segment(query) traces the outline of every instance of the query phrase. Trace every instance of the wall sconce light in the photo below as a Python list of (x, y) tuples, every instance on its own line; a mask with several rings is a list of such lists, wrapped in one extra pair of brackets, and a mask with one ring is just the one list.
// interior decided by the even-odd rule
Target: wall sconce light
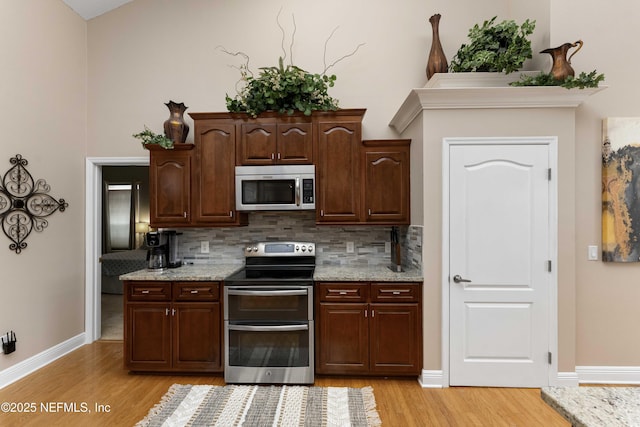
[(27, 247), (26, 239), (33, 229), (39, 232), (44, 230), (48, 225), (46, 218), (57, 211), (64, 212), (68, 204), (64, 199), (57, 200), (49, 195), (50, 187), (43, 178), (34, 182), (33, 178), (26, 168), (28, 161), (18, 154), (9, 160), (13, 166), (6, 172), (0, 184), (0, 217), (3, 233), (13, 242), (9, 245), (9, 249), (14, 251), (18, 254)]

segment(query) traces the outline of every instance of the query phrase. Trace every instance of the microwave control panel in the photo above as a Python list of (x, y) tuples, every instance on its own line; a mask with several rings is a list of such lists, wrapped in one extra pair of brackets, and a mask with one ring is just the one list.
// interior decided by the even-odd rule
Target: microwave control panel
[(314, 184), (313, 179), (303, 179), (302, 190), (302, 199), (303, 203), (307, 204), (308, 203), (314, 203)]

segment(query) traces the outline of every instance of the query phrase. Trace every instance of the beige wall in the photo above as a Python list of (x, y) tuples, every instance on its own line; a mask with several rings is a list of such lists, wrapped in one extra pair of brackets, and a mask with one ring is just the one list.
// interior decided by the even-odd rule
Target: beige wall
[[(520, 0), (461, 1), (433, 0), (403, 0), (396, 2), (362, 0), (311, 2), (305, 0), (261, 1), (188, 0), (174, 1), (137, 0), (85, 23), (59, 0), (2, 1), (0, 26), (3, 61), (0, 72), (3, 82), (5, 129), (9, 131), (0, 151), (0, 163), (19, 153), (25, 156), (34, 176), (45, 178), (52, 187), (52, 194), (69, 200), (69, 210), (51, 216), (48, 230), (30, 235), (26, 252), (18, 256), (6, 249), (0, 261), (3, 273), (2, 290), (6, 309), (0, 310), (0, 333), (13, 328), (19, 335), (18, 353), (0, 359), (1, 370), (83, 331), (83, 268), (84, 156), (146, 156), (132, 135), (146, 125), (159, 132), (169, 112), (163, 104), (170, 100), (185, 102), (190, 111), (225, 111), (224, 93), (233, 93), (239, 73), (228, 65), (239, 65), (237, 60), (215, 49), (219, 45), (250, 54), (252, 68), (274, 65), (281, 54), (281, 35), (275, 21), (278, 10), (290, 44), (292, 13), (298, 25), (293, 48), (295, 63), (313, 72), (322, 72), (324, 43), (333, 29), (339, 27), (327, 47), (328, 64), (351, 51), (360, 43), (366, 43), (353, 57), (343, 60), (332, 69), (339, 77), (331, 92), (345, 108), (367, 108), (363, 133), (364, 138), (396, 137), (387, 125), (411, 89), (426, 84), (425, 67), (431, 40), (430, 15), (441, 12), (440, 32), (448, 59), (465, 40), (469, 27), (492, 17), (538, 20), (533, 52), (582, 37), (586, 46), (571, 61), (578, 72), (596, 69), (606, 73), (609, 89), (593, 97), (577, 110), (576, 148), (569, 162), (575, 162), (576, 194), (561, 194), (565, 204), (575, 204), (575, 230), (560, 230), (575, 246), (575, 275), (575, 291), (561, 295), (560, 316), (562, 325), (576, 322), (574, 337), (560, 331), (561, 351), (578, 365), (640, 365), (640, 344), (630, 338), (640, 318), (634, 304), (640, 295), (635, 265), (611, 265), (586, 261), (586, 245), (600, 243), (600, 122), (602, 117), (640, 115), (635, 102), (635, 41), (640, 31), (634, 19), (639, 15), (640, 6), (628, 1), (615, 0), (606, 4), (592, 0), (547, 0), (540, 2)], [(549, 60), (539, 56), (525, 65), (528, 70), (549, 66)], [(430, 365), (436, 364), (439, 352), (426, 351)], [(438, 170), (428, 170), (424, 176), (438, 175)], [(438, 334), (435, 321), (428, 332)], [(426, 318), (439, 319), (432, 312)]]
[(593, 0), (579, 1), (553, 0), (551, 10), (551, 46), (581, 39), (585, 42), (582, 50), (571, 59), (576, 72), (597, 70), (606, 74), (607, 89), (588, 100), (577, 110), (576, 143), (576, 302), (576, 365), (581, 366), (640, 366), (640, 341), (636, 339), (640, 316), (638, 305), (640, 298), (640, 264), (626, 265), (587, 261), (587, 245), (601, 245), (601, 157), (600, 152), (602, 119), (606, 117), (625, 116), (640, 116), (640, 106), (637, 101), (640, 90), (637, 77), (638, 59), (637, 41), (640, 37), (640, 27), (636, 24), (640, 12), (640, 3), (616, 0), (604, 4)]
[(27, 247), (19, 256), (8, 249), (10, 240), (0, 233), (0, 335), (12, 329), (17, 333), (17, 351), (7, 356), (0, 354), (0, 371), (82, 333), (84, 329), (84, 167), (86, 128), (86, 23), (60, 1), (42, 0), (28, 0), (16, 1), (2, 0), (0, 18), (0, 50), (2, 57), (0, 68), (0, 91), (3, 101), (0, 111), (3, 137), (0, 146), (0, 172), (3, 176), (10, 167), (9, 159), (19, 153), (29, 161), (27, 169), (35, 179), (44, 179), (51, 187), (50, 196), (64, 199), (70, 204), (64, 213), (57, 212), (48, 218), (49, 225), (42, 233), (33, 231), (26, 241)]

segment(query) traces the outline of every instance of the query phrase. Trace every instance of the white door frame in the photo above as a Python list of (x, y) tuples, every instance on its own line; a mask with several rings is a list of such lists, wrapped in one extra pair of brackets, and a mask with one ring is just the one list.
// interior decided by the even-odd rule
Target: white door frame
[(102, 166), (149, 166), (149, 157), (87, 157), (85, 167), (85, 263), (85, 343), (90, 343), (100, 338), (101, 334), (101, 293), (99, 288), (100, 284), (101, 269), (98, 261), (101, 254), (102, 237), (101, 233), (102, 191)]
[(449, 164), (449, 147), (456, 145), (473, 145), (526, 144), (547, 145), (549, 149), (549, 164), (552, 172), (549, 190), (549, 199), (550, 255), (553, 268), (551, 273), (549, 295), (549, 349), (553, 356), (549, 371), (549, 386), (558, 385), (558, 314), (557, 310), (558, 280), (558, 201), (557, 197), (558, 191), (558, 138), (554, 136), (550, 137), (443, 137), (442, 156), (442, 265), (441, 289), (442, 297), (442, 341), (441, 345), (442, 353), (441, 363), (443, 387), (449, 387), (450, 381), (450, 366), (449, 362), (450, 352), (450, 323), (449, 268), (450, 262), (449, 249), (449, 177), (450, 173)]

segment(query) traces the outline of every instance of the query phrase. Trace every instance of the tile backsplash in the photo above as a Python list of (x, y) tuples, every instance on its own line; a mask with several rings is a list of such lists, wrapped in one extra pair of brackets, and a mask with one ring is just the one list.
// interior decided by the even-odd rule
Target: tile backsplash
[[(193, 229), (180, 229), (179, 244), (179, 256), (186, 262), (218, 264), (237, 263), (241, 265), (244, 261), (243, 248), (256, 241), (290, 241), (312, 242), (316, 244), (316, 263), (324, 265), (388, 265), (390, 261), (390, 254), (385, 252), (385, 242), (390, 242), (390, 226), (316, 226), (315, 221), (315, 213), (311, 211), (299, 212), (253, 212), (249, 214), (249, 225), (244, 227), (199, 228)], [(422, 226), (400, 226), (399, 231), (404, 266), (421, 269), (422, 265)], [(201, 241), (209, 242), (209, 253), (201, 253)], [(346, 242), (354, 242), (354, 253), (347, 253)]]

